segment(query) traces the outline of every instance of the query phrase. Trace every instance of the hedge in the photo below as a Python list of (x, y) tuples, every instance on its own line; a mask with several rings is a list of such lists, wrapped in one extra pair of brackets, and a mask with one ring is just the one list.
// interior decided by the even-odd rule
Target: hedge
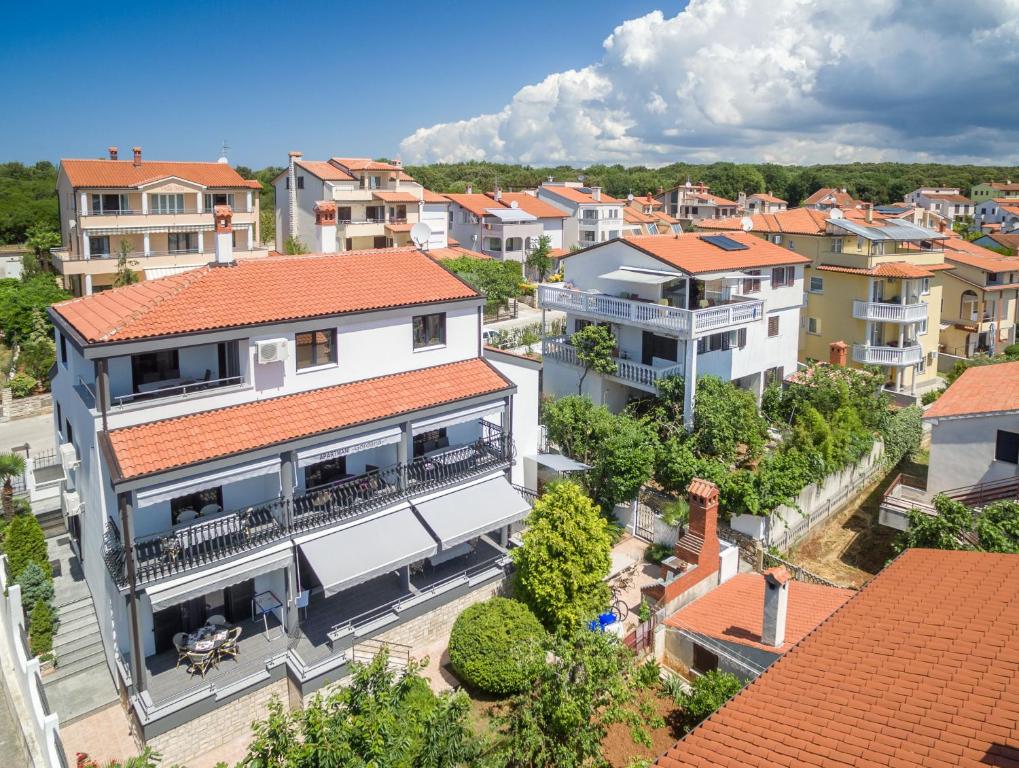
[(918, 406), (910, 406), (895, 412), (887, 422), (882, 431), (885, 453), (884, 460), (887, 466), (894, 466), (905, 457), (910, 456), (918, 449), (922, 436), (922, 409)]
[(461, 681), (482, 691), (498, 695), (507, 695), (521, 692), (527, 688), (544, 662), (542, 643), (545, 631), (538, 619), (522, 602), (502, 597), (496, 597), (469, 607), (459, 615), (452, 629), (449, 644), (449, 656), (454, 671)]
[(49, 562), (44, 532), (33, 514), (16, 514), (6, 527), (4, 534), (4, 551), (7, 555), (12, 579), (17, 581), (29, 563), (35, 562), (48, 576), (52, 576), (52, 570)]
[(52, 609), (47, 602), (41, 601), (36, 603), (30, 618), (30, 650), (33, 656), (45, 656), (52, 653), (54, 628), (54, 617)]

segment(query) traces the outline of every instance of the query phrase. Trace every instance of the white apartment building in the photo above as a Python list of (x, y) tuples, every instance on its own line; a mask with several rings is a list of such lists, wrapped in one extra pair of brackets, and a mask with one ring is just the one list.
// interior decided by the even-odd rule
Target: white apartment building
[(544, 393), (559, 396), (578, 393), (583, 369), (569, 336), (592, 322), (607, 326), (617, 341), (614, 375), (587, 374), (581, 393), (617, 412), (632, 400), (656, 394), (659, 379), (676, 375), (686, 377), (684, 422), (691, 426), (697, 377), (711, 374), (760, 394), (769, 381), (779, 381), (796, 370), (800, 309), (803, 303), (803, 268), (810, 260), (789, 250), (743, 232), (719, 236), (700, 234), (637, 237), (600, 244), (564, 257), (564, 283), (540, 285), (538, 295), (541, 308), (566, 311), (567, 336), (543, 341)]
[(304, 161), (302, 152), (290, 152), (288, 166), (273, 182), (276, 192), (275, 220), (276, 224), (276, 250), (284, 253), (286, 241), (293, 236), (310, 249), (315, 233), (315, 204), (321, 201), (331, 201), (337, 205), (337, 251), (400, 246), (410, 244), (413, 224), (424, 221), (430, 228), (429, 248), (444, 248), (447, 244), (447, 217), (448, 201), (442, 196), (427, 190), (404, 171), (400, 162), (387, 163), (364, 158), (331, 158), (327, 161)]
[(975, 206), (976, 219), (980, 226), (989, 230), (1004, 233), (1019, 231), (1019, 199), (1001, 198), (982, 201)]
[[(440, 636), (449, 616), (439, 606), (485, 598), (501, 585), (508, 567), (509, 527), (530, 510), (518, 487), (537, 452), (538, 377), (535, 362), (499, 352), (486, 359), (480, 342), (483, 297), (421, 250), (406, 248), (234, 261), (229, 207), (216, 207), (216, 262), (190, 272), (58, 304), (51, 309), (59, 355), (52, 387), (57, 440), (68, 480), (63, 507), (95, 604), (110, 668), (145, 742), (158, 748), (194, 718), (243, 699), (263, 717), (268, 688), (296, 700), (349, 674), (351, 659), (372, 653), (373, 638), (392, 642), (395, 654), (414, 638)], [(199, 680), (178, 664), (177, 637), (195, 631), (216, 614), (241, 630), (239, 662), (225, 660)], [(165, 759), (183, 762), (198, 755), (170, 753)], [(236, 736), (227, 731), (210, 736), (215, 744)]]
[(223, 158), (218, 162), (174, 162), (143, 160), (141, 147), (134, 147), (132, 160), (120, 160), (117, 147), (108, 147), (108, 159), (61, 159), (57, 184), (62, 245), (51, 252), (51, 261), (65, 288), (78, 297), (111, 288), (116, 277), (120, 250), (127, 249), (128, 266), (142, 281), (205, 265), (213, 258), (212, 208), (216, 205), (230, 205), (234, 212), (233, 247), (236, 258), (263, 257), (269, 252), (261, 244), (259, 228), (259, 193), (262, 185), (256, 180), (244, 180)]
[(537, 188), (537, 197), (567, 214), (568, 218), (564, 220), (563, 248), (569, 248), (576, 244), (585, 247), (589, 245), (621, 237), (623, 232), (625, 202), (604, 194), (599, 186), (586, 187), (579, 182), (558, 182), (550, 179)]
[(788, 202), (769, 193), (756, 193), (749, 195), (740, 192), (738, 203), (738, 208), (740, 212), (744, 212), (748, 214), (769, 214), (787, 210), (788, 206)]
[(975, 214), (975, 206), (972, 200), (962, 195), (959, 188), (928, 187), (915, 190), (904, 196), (906, 202), (921, 208), (932, 211), (942, 217), (951, 224), (956, 218), (965, 217), (973, 218)]
[(466, 194), (445, 194), (450, 203), (449, 218), (449, 235), (462, 246), (497, 259), (524, 262), (529, 254), (537, 247), (542, 236), (548, 236), (551, 249), (564, 248), (564, 223), (569, 216), (562, 210), (528, 193), (505, 193), (500, 190), (484, 194), (475, 193), (469, 184)]
[(710, 188), (702, 182), (694, 184), (688, 179), (684, 184), (658, 194), (655, 198), (664, 205), (665, 213), (675, 218), (693, 223), (706, 219), (726, 218), (736, 215), (739, 203), (711, 193)]

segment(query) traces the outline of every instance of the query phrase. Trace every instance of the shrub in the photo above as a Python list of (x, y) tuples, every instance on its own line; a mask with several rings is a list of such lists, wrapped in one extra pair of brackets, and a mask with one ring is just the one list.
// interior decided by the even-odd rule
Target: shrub
[(634, 682), (637, 687), (643, 689), (647, 689), (657, 687), (661, 680), (661, 670), (659, 664), (653, 659), (649, 659), (645, 663), (640, 665), (635, 668), (634, 677)]
[(686, 523), (689, 518), (689, 506), (687, 500), (682, 498), (677, 498), (667, 503), (663, 508), (661, 512), (661, 521), (667, 525), (674, 527)]
[(42, 656), (51, 653), (53, 645), (54, 619), (52, 610), (47, 602), (40, 601), (35, 604), (30, 617), (30, 650), (33, 656)]
[(710, 670), (695, 681), (692, 686), (692, 690), (686, 695), (683, 704), (685, 712), (685, 727), (690, 730), (713, 713), (741, 690), (743, 684), (734, 674), (717, 670)]
[(469, 607), (458, 616), (451, 631), (449, 646), (450, 661), (455, 672), (462, 681), (485, 692), (498, 695), (518, 693), (526, 689), (544, 662), (542, 644), (545, 633), (541, 623), (523, 603), (503, 597), (494, 597), (489, 600)]
[(885, 448), (885, 461), (888, 466), (893, 466), (906, 457), (911, 455), (919, 447), (922, 435), (922, 410), (917, 406), (911, 406), (900, 410), (891, 417), (882, 432)]
[(673, 555), (674, 546), (663, 542), (653, 542), (645, 551), (645, 559), (653, 563), (660, 563), (665, 559)]
[(38, 564), (30, 561), (16, 581), (21, 587), (23, 608), (26, 615), (31, 615), (37, 602), (51, 603), (54, 595), (54, 587), (52, 578)]
[(38, 386), (38, 380), (29, 374), (22, 372), (18, 372), (9, 380), (9, 386), (12, 391), (12, 395), (16, 398), (20, 398), (29, 396), (35, 392)]
[(922, 405), (929, 405), (937, 400), (941, 396), (944, 391), (942, 388), (938, 390), (931, 390), (924, 393), (921, 398)]
[(1005, 357), (1010, 358), (1019, 358), (1019, 343), (1015, 344), (1012, 344), (1004, 348), (1003, 353)]
[(48, 575), (53, 574), (48, 560), (45, 536), (36, 518), (30, 514), (18, 514), (10, 521), (5, 531), (4, 542), (4, 550), (7, 555), (12, 578), (17, 581), (29, 563), (35, 563)]

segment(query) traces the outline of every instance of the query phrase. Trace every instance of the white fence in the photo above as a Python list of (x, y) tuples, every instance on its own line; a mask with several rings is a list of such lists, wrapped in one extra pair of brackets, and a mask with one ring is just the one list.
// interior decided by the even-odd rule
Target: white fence
[(780, 506), (768, 517), (749, 515), (734, 516), (730, 522), (732, 529), (761, 541), (767, 546), (774, 546), (785, 551), (800, 541), (813, 528), (841, 510), (885, 469), (883, 464), (884, 444), (878, 439), (869, 454), (854, 465), (828, 476), (820, 483), (812, 483), (801, 491), (794, 506)]
[(13, 680), (17, 690), (12, 691), (12, 696), (19, 696), (24, 705), (28, 709), (27, 716), (18, 718), (18, 723), (24, 732), (31, 749), (33, 761), (36, 768), (68, 768), (59, 734), (58, 716), (50, 711), (40, 675), (40, 660), (30, 655), (21, 598), (21, 587), (10, 582), (6, 555), (0, 555), (0, 586), (4, 590), (0, 600), (0, 617), (5, 665), (6, 679)]

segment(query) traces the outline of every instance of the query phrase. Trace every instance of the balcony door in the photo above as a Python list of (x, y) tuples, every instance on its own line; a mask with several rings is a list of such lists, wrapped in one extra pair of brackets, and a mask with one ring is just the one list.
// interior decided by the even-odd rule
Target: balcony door
[(174, 349), (134, 355), (131, 357), (133, 393), (137, 393), (152, 389), (159, 388), (152, 385), (180, 378), (179, 357), (178, 350)]
[(642, 337), (642, 364), (651, 366), (654, 358), (678, 362), (678, 340), (670, 337), (660, 336), (644, 330)]

